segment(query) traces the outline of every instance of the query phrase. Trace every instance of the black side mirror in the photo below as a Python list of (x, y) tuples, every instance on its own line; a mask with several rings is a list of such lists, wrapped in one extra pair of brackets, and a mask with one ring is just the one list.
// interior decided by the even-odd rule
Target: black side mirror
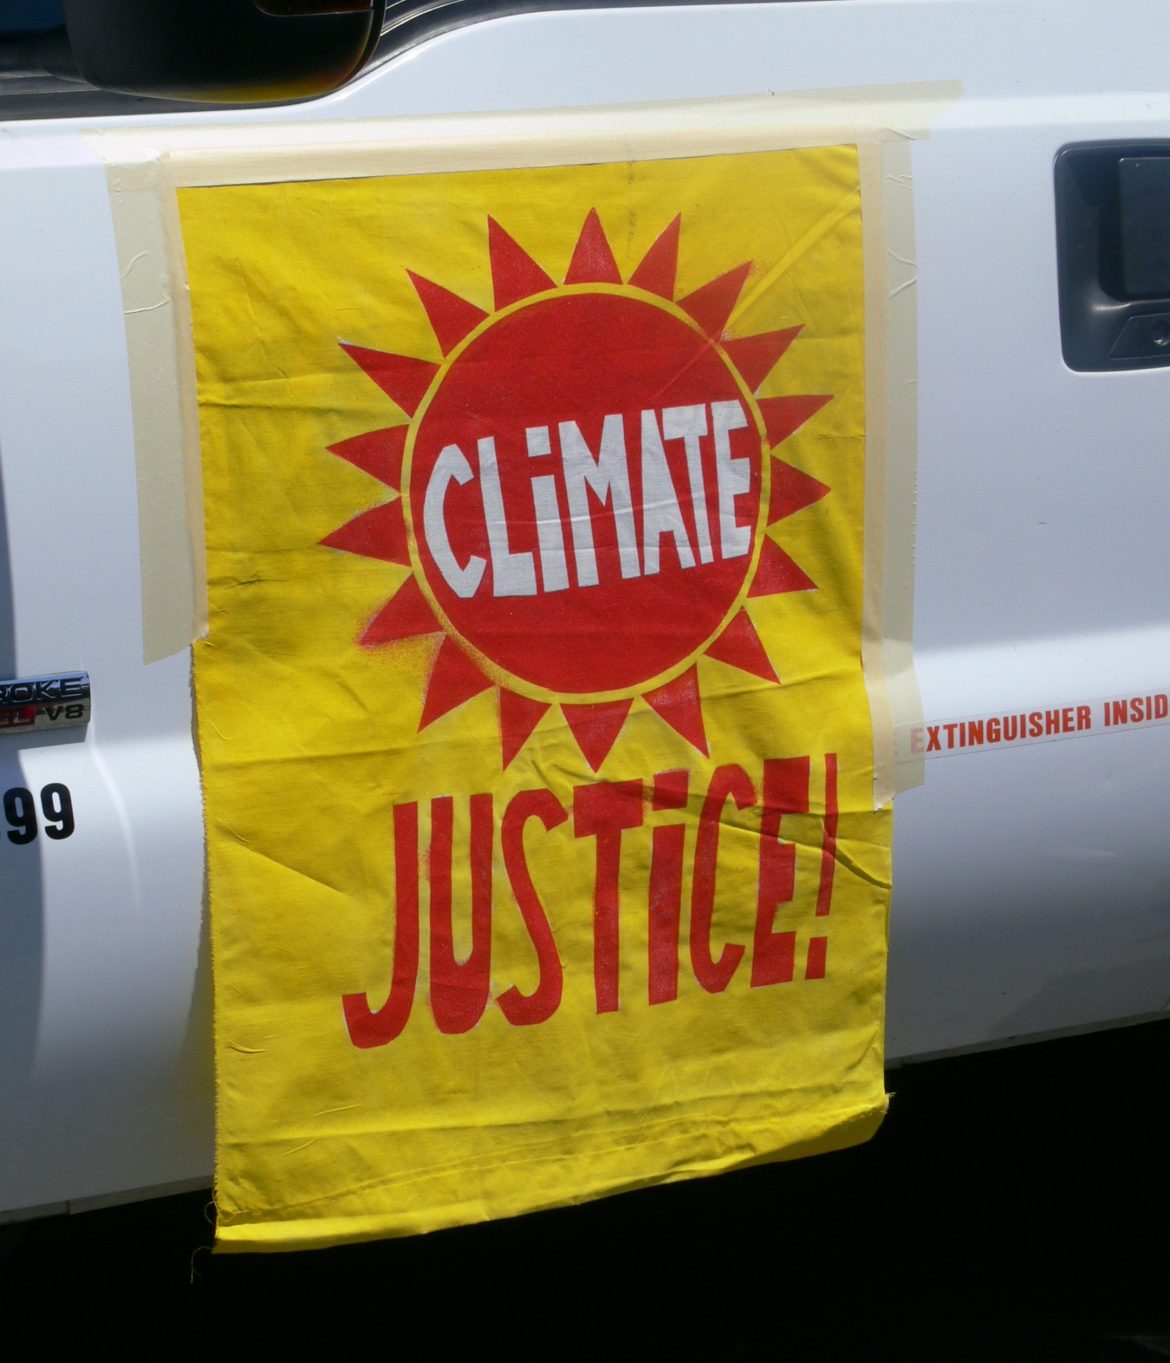
[(242, 104), (310, 98), (336, 89), (363, 69), (379, 37), (387, 0), (63, 0), (68, 35), (79, 74), (96, 87), (133, 94), (210, 103)]

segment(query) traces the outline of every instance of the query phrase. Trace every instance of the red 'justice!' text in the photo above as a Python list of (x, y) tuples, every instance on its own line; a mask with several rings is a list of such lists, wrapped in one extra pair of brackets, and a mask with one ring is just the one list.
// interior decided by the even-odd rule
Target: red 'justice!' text
[[(796, 930), (776, 928), (777, 912), (796, 897), (796, 846), (781, 839), (783, 817), (810, 812), (811, 757), (767, 758), (755, 778), (738, 765), (717, 766), (703, 791), (692, 790), (692, 773), (680, 769), (648, 778), (576, 786), (566, 809), (548, 788), (520, 791), (507, 802), (497, 820), (496, 802), (489, 793), (468, 796), (466, 854), (471, 869), (471, 951), (465, 960), (456, 959), (453, 937), (454, 798), (444, 795), (430, 800), (430, 842), (425, 854), (429, 887), (429, 1007), (437, 1030), (448, 1035), (467, 1032), (481, 1020), (491, 1000), (493, 866), (501, 862), (538, 966), (536, 987), (526, 994), (512, 984), (493, 999), (510, 1025), (545, 1023), (561, 1007), (565, 969), (546, 907), (536, 888), (525, 853), (525, 832), (533, 822), (548, 832), (568, 822), (573, 838), (594, 840), (592, 888), (593, 992), (598, 1015), (619, 1010), (623, 834), (643, 826), (647, 815), (679, 811), (679, 819), (654, 822), (645, 899), (647, 919), (647, 1004), (656, 1006), (677, 999), (684, 943), (692, 977), (707, 993), (721, 994), (741, 971), (752, 988), (825, 978), (838, 823), (837, 754), (823, 755), (824, 811), (815, 899), (810, 885), (806, 896), (816, 928), (798, 958)], [(420, 811), (418, 801), (394, 806), (395, 872), (394, 947), (388, 995), (379, 1007), (364, 992), (342, 995), (345, 1022), (354, 1047), (369, 1048), (387, 1044), (401, 1034), (411, 1016), (420, 979)], [(720, 836), (729, 808), (761, 810), (754, 873), (756, 904), (751, 942), (713, 941)], [(688, 825), (696, 826), (689, 877), (683, 864)]]

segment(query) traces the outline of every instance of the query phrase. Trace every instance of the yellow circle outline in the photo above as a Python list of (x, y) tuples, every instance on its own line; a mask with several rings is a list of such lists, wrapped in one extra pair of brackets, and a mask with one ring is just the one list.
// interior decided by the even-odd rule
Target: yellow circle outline
[[(411, 566), (416, 582), (446, 635), (463, 648), (490, 681), (517, 694), (547, 703), (594, 704), (633, 698), (662, 687), (687, 672), (726, 629), (745, 602), (759, 564), (770, 500), (772, 465), (764, 420), (752, 392), (721, 344), (710, 337), (691, 316), (672, 301), (629, 285), (593, 284), (563, 285), (528, 296), (487, 316), (444, 357), (422, 399), (411, 415), (403, 459), (401, 489)], [(590, 692), (564, 692), (542, 687), (512, 673), (485, 654), (456, 628), (434, 595), (419, 553), (411, 503), (410, 486), (416, 436), (428, 409), (456, 361), (476, 341), (501, 320), (529, 307), (564, 296), (599, 294), (638, 299), (657, 308), (680, 321), (713, 347), (736, 383), (755, 422), (761, 449), (760, 495), (751, 553), (740, 589), (718, 626), (683, 661), (632, 687)]]

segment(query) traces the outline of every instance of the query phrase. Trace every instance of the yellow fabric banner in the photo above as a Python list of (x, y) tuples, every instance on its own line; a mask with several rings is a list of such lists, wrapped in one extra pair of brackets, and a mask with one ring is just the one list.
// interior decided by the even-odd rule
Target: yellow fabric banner
[(891, 814), (873, 810), (873, 738), (861, 657), (866, 472), (863, 261), (857, 148), (833, 147), (655, 161), (180, 189), (179, 202), (196, 338), (211, 630), (195, 650), (199, 739), (205, 788), (216, 1005), (218, 1238), (223, 1248), (290, 1248), (421, 1231), (851, 1144), (869, 1136), (885, 1111), (881, 1045)]

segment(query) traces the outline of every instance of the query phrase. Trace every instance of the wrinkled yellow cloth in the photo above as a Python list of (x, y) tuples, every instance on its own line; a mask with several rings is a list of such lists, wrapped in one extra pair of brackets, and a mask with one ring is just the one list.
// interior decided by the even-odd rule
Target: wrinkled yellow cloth
[(850, 1144), (868, 1138), (883, 1115), (882, 1038), (891, 812), (872, 810), (873, 736), (861, 659), (866, 451), (861, 196), (853, 146), (630, 163), (192, 188), (178, 191), (196, 344), (209, 591), (210, 635), (195, 646), (198, 733), (204, 783), (215, 991), (218, 1244), (227, 1250), (296, 1248), (435, 1229)]

